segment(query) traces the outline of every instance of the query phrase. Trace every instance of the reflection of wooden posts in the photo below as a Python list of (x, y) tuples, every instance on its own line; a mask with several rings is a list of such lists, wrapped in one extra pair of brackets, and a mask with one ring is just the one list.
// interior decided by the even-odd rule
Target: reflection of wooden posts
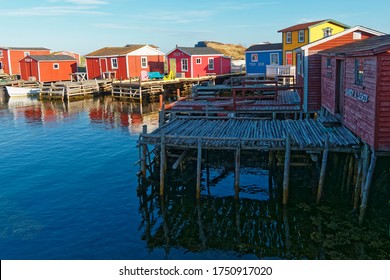
[[(147, 146), (146, 144), (142, 144), (141, 147), (141, 168), (142, 178), (146, 179), (146, 162)], [(143, 125), (142, 130), (142, 134), (145, 135), (147, 134), (147, 125)]]
[(286, 205), (288, 200), (289, 184), (290, 163), (291, 145), (291, 139), (290, 134), (287, 134), (286, 139), (285, 157), (284, 168), (283, 190), (283, 204)]
[(321, 167), (319, 183), (317, 193), (317, 197), (316, 201), (318, 205), (319, 203), (322, 195), (324, 182), (325, 178), (327, 163), (329, 148), (329, 136), (328, 136), (325, 141), (325, 146), (323, 154)]
[(142, 115), (143, 109), (142, 109), (143, 107), (143, 100), (142, 87), (140, 82), (139, 90), (140, 104), (140, 111)]
[(163, 196), (164, 192), (165, 177), (166, 165), (166, 151), (164, 139), (164, 135), (161, 136), (161, 140), (160, 161), (160, 196)]
[(165, 105), (163, 102), (162, 107), (159, 113), (159, 127), (161, 127), (165, 122)]
[(241, 146), (241, 139), (238, 140), (238, 145), (235, 152), (235, 185), (234, 183), (235, 191), (235, 197), (237, 200), (239, 195), (240, 177), (240, 164)]
[(376, 161), (376, 156), (375, 151), (373, 151), (371, 157), (370, 167), (369, 168), (364, 186), (362, 190), (362, 200), (360, 208), (359, 223), (361, 226), (363, 223), (366, 211), (368, 200), (369, 191), (372, 181), (375, 169)]
[(176, 95), (177, 95), (177, 99), (180, 99), (181, 93), (180, 92), (180, 88), (177, 88)]
[(202, 153), (201, 138), (198, 138), (198, 145), (197, 162), (197, 173), (196, 190), (196, 198), (198, 199), (200, 198), (201, 186), (201, 165)]

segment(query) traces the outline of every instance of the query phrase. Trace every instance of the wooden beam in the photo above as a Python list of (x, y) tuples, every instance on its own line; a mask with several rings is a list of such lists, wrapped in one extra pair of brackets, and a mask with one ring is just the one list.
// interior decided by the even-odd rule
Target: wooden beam
[(317, 192), (317, 196), (316, 203), (319, 204), (321, 199), (325, 177), (327, 164), (329, 149), (329, 136), (328, 136), (325, 141), (325, 146), (323, 154), (321, 167), (319, 183)]
[(283, 204), (286, 205), (288, 200), (289, 184), (290, 163), (291, 145), (291, 138), (290, 134), (287, 134), (286, 139), (285, 157), (284, 168), (283, 190)]
[(177, 169), (177, 168), (181, 162), (186, 156), (187, 154), (187, 150), (183, 152), (176, 161), (173, 165), (172, 167), (174, 170)]
[(364, 186), (362, 190), (362, 203), (361, 201), (359, 220), (359, 225), (362, 225), (364, 220), (365, 215), (368, 202), (369, 189), (370, 189), (372, 182), (376, 164), (376, 156), (375, 151), (373, 151), (371, 157), (370, 167), (369, 168)]
[(166, 167), (165, 169), (166, 161), (166, 149), (164, 140), (164, 135), (162, 135), (161, 138), (161, 143), (160, 148), (161, 146), (160, 155), (160, 196), (163, 196), (164, 194), (165, 175), (165, 173)]
[(201, 144), (202, 141), (200, 137), (198, 140), (198, 146), (197, 163), (197, 173), (196, 190), (196, 198), (198, 199), (200, 198), (201, 186), (201, 166), (202, 152), (202, 148)]

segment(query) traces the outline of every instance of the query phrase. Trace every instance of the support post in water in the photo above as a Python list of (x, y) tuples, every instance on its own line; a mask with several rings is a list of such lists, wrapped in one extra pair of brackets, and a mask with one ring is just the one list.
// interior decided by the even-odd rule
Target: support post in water
[[(146, 177), (146, 164), (147, 146), (146, 144), (142, 144), (141, 147), (141, 168), (142, 178), (145, 179)], [(142, 130), (142, 134), (145, 135), (147, 134), (147, 125), (143, 125)]]
[(286, 139), (285, 159), (284, 166), (284, 170), (283, 189), (283, 204), (286, 205), (288, 200), (289, 184), (290, 163), (291, 145), (291, 138), (290, 134), (287, 134)]
[(374, 149), (372, 152), (370, 166), (368, 171), (366, 180), (364, 186), (362, 190), (362, 200), (360, 208), (359, 223), (359, 225), (362, 225), (364, 220), (365, 215), (368, 201), (369, 190), (371, 186), (375, 169), (376, 161), (376, 155)]
[(201, 142), (202, 142), (201, 138), (198, 138), (198, 142), (197, 165), (197, 173), (196, 190), (196, 198), (198, 199), (200, 198), (201, 186), (201, 165), (202, 153), (202, 149)]
[(319, 183), (317, 192), (317, 196), (316, 203), (319, 204), (321, 199), (325, 177), (327, 164), (329, 149), (329, 137), (328, 135), (325, 141), (325, 146), (323, 154), (321, 167)]
[(166, 152), (164, 139), (164, 135), (162, 135), (161, 138), (161, 142), (160, 149), (161, 147), (160, 154), (160, 196), (163, 196), (164, 194), (165, 175), (166, 166), (165, 168), (166, 162)]
[(241, 147), (241, 139), (238, 140), (238, 145), (235, 152), (235, 185), (234, 183), (235, 191), (235, 197), (237, 200), (239, 195), (240, 177), (240, 165)]

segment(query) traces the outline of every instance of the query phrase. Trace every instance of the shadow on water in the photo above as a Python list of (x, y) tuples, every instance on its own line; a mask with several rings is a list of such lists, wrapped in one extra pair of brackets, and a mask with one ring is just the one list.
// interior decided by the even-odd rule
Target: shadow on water
[[(338, 178), (329, 173), (326, 186), (328, 195), (321, 205), (315, 205), (315, 195), (312, 189), (313, 181), (319, 180), (313, 167), (293, 169), (294, 176), (291, 180), (291, 196), (288, 206), (284, 207), (281, 203), (280, 181), (278, 172), (270, 173), (266, 164), (267, 160), (265, 154), (256, 167), (248, 166), (242, 168), (240, 176), (241, 180), (239, 198), (234, 197), (234, 167), (222, 163), (212, 167), (207, 165), (202, 171), (202, 184), (201, 199), (195, 199), (196, 176), (191, 169), (169, 174), (165, 196), (159, 197), (159, 183), (151, 178), (144, 180), (140, 179), (138, 191), (140, 210), (143, 220), (139, 228), (149, 249), (164, 249), (167, 259), (172, 248), (180, 248), (192, 252), (199, 252), (207, 256), (207, 252), (220, 251), (229, 251), (241, 258), (253, 255), (260, 259), (390, 259), (390, 240), (387, 231), (389, 224), (389, 207), (382, 203), (383, 207), (372, 207), (366, 225), (359, 228), (357, 216), (359, 214), (351, 209), (350, 194), (340, 192)], [(388, 173), (378, 176), (378, 180), (389, 180)], [(384, 184), (383, 190), (388, 192), (388, 185)], [(380, 217), (376, 217), (375, 213), (380, 213)]]

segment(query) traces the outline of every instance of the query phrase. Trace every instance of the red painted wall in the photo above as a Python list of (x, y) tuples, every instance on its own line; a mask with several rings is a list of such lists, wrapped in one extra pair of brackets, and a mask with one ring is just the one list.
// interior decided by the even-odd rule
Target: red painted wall
[(164, 72), (164, 56), (162, 55), (154, 55), (150, 56), (147, 56), (147, 67), (142, 69), (141, 64), (141, 57), (145, 57), (143, 56), (129, 56), (128, 58), (128, 62), (130, 70), (130, 77), (140, 77), (141, 75), (141, 71), (154, 72), (158, 72), (161, 74), (165, 73)]
[[(321, 56), (317, 54), (320, 51), (334, 47), (357, 41), (356, 39), (353, 39), (353, 32), (314, 46), (307, 50), (308, 54), (308, 71), (307, 76), (308, 80), (308, 84), (307, 93), (308, 94), (307, 107), (309, 112), (313, 112), (318, 111), (321, 107), (321, 68)], [(365, 32), (361, 32), (361, 40), (376, 36), (369, 33)], [(303, 76), (300, 78), (304, 80)], [(302, 86), (305, 84), (302, 82)]]
[[(192, 70), (191, 61), (191, 57), (183, 52), (177, 49), (171, 53), (167, 56), (168, 60), (168, 71), (170, 71), (171, 70), (170, 59), (175, 59), (176, 61), (176, 73), (184, 73), (186, 79), (187, 78), (191, 78), (191, 68)], [(188, 71), (182, 71), (182, 67), (181, 60), (183, 59), (187, 59), (188, 61)]]
[(390, 50), (389, 52), (379, 55), (377, 59), (378, 67), (379, 71), (377, 81), (377, 90), (378, 94), (377, 101), (377, 118), (376, 131), (377, 135), (375, 145), (377, 149), (381, 150), (390, 151)]
[[(0, 57), (0, 62), (2, 62), (5, 75), (6, 74), (21, 74), (21, 70), (19, 66), (19, 61), (25, 57), (24, 53), (28, 51), (30, 55), (48, 55), (50, 54), (50, 50), (19, 50), (1, 49), (0, 47), (0, 50), (3, 50), (3, 55), (4, 56)], [(9, 56), (10, 60), (7, 60)]]
[(86, 63), (87, 75), (88, 79), (96, 79), (101, 78), (101, 72), (99, 62), (99, 58), (86, 58)]
[[(28, 80), (32, 76), (36, 77), (36, 79), (40, 82), (70, 81), (71, 79), (71, 74), (77, 71), (77, 64), (76, 60), (74, 61), (42, 61), (38, 62), (27, 57), (20, 61), (21, 75), (22, 80)], [(52, 64), (58, 64), (60, 69), (54, 69)]]

